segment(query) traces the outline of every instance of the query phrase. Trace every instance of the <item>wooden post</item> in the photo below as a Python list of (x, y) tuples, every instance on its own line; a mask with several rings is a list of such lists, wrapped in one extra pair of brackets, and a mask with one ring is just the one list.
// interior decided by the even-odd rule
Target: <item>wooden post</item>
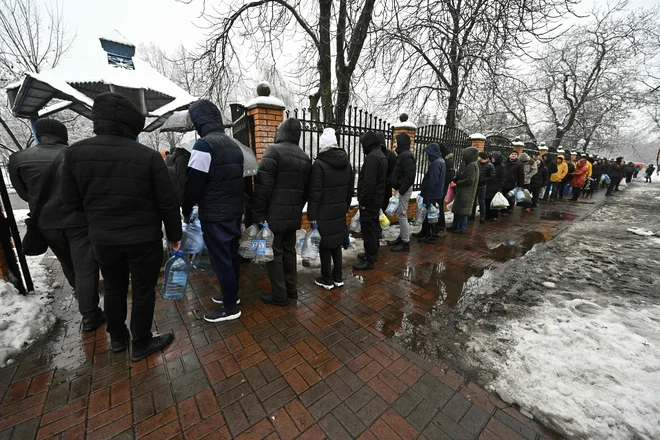
[(260, 160), (264, 152), (268, 145), (274, 142), (277, 127), (283, 122), (285, 105), (281, 100), (270, 95), (270, 88), (268, 83), (263, 82), (258, 85), (257, 90), (258, 96), (250, 101), (246, 104), (247, 114), (254, 117), (255, 149), (256, 160)]

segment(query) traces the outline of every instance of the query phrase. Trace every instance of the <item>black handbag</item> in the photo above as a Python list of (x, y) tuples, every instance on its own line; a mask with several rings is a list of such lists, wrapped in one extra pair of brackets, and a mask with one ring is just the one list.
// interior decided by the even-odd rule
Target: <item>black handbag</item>
[(38, 228), (38, 219), (52, 189), (52, 185), (57, 171), (62, 161), (66, 149), (62, 149), (51, 165), (49, 172), (44, 181), (37, 202), (34, 212), (30, 213), (29, 217), (25, 221), (27, 231), (23, 239), (22, 244), (24, 254), (30, 256), (37, 256), (46, 253), (48, 249), (48, 245), (40, 230)]

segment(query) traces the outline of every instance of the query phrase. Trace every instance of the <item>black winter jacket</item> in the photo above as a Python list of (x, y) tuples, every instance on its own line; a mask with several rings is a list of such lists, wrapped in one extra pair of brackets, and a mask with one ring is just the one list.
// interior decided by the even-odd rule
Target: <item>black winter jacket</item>
[(451, 182), (455, 179), (456, 173), (453, 153), (451, 153), (449, 149), (446, 145), (442, 144), (440, 146), (441, 153), (446, 165), (445, 186), (445, 191)]
[(478, 188), (482, 188), (487, 187), (489, 183), (495, 176), (496, 171), (494, 165), (490, 161), (483, 163), (479, 161), (480, 173), (479, 175)]
[[(24, 150), (14, 153), (9, 157), (8, 170), (12, 184), (20, 198), (27, 201), (30, 212), (35, 212), (38, 199), (44, 186), (44, 181), (50, 173), (51, 166), (60, 152), (67, 148), (67, 136), (66, 127), (58, 121), (50, 119), (42, 119), (36, 122), (36, 133), (40, 143)], [(69, 227), (87, 226), (87, 222), (84, 212), (80, 207), (64, 206), (60, 193), (61, 161), (52, 182), (47, 190), (49, 194), (38, 220), (38, 229), (63, 229)]]
[(254, 218), (257, 223), (267, 220), (271, 229), (276, 233), (300, 229), (302, 217), (302, 210), (307, 200), (309, 187), (308, 187), (312, 166), (311, 160), (298, 145), (301, 137), (301, 124), (296, 118), (289, 118), (280, 124), (277, 130), (275, 144), (270, 145), (266, 150), (261, 160), (256, 177), (255, 188), (253, 199)]
[(568, 172), (566, 176), (562, 179), (562, 183), (566, 183), (571, 182), (572, 178), (573, 178), (572, 174), (575, 170), (575, 165), (572, 161), (568, 161), (567, 164), (568, 168)]
[(524, 187), (524, 164), (518, 160), (514, 161), (507, 160), (504, 162), (504, 166), (506, 169), (506, 176), (503, 183), (503, 188), (507, 189), (511, 189), (517, 187)]
[(191, 105), (189, 111), (190, 117), (201, 139), (196, 141), (188, 165), (188, 172), (183, 197), (182, 212), (187, 218), (195, 205), (199, 204), (199, 215), (201, 221), (214, 222), (235, 220), (241, 218), (243, 214), (244, 193), (243, 178), (243, 154), (239, 146), (230, 138), (224, 134), (222, 116), (217, 107), (209, 101), (201, 100)]
[(396, 136), (397, 146), (397, 158), (392, 175), (390, 179), (390, 183), (393, 188), (399, 191), (399, 194), (403, 195), (413, 186), (416, 173), (416, 168), (414, 154), (410, 151), (411, 143), (409, 136), (405, 133), (401, 133)]
[(558, 168), (556, 162), (553, 158), (549, 158), (549, 161), (543, 160), (543, 162), (547, 169), (549, 174), (550, 175), (554, 174), (558, 172)]
[(365, 157), (361, 168), (359, 172), (358, 183), (358, 201), (360, 206), (366, 208), (363, 212), (372, 217), (378, 217), (379, 211), (383, 202), (385, 184), (387, 173), (387, 161), (380, 148), (376, 135), (372, 132), (368, 132), (362, 136), (361, 143), (364, 149)]
[(549, 179), (550, 173), (549, 175), (548, 169), (541, 160), (541, 164), (538, 168), (538, 172), (531, 178), (530, 183), (530, 188), (541, 188), (549, 184)]
[(61, 191), (64, 203), (77, 208), (84, 208), (89, 223), (91, 244), (109, 246), (135, 244), (161, 240), (163, 222), (169, 241), (179, 241), (182, 235), (181, 222), (175, 191), (164, 161), (158, 152), (136, 142), (136, 138), (144, 126), (145, 118), (129, 99), (117, 93), (102, 93), (95, 98), (92, 113), (95, 136), (76, 143), (67, 150), (62, 168)]
[(593, 178), (602, 176), (604, 172), (604, 168), (605, 168), (603, 164), (599, 162), (597, 162), (593, 164), (592, 169), (592, 176)]
[(185, 188), (185, 184), (188, 172), (188, 166), (191, 155), (192, 154), (183, 148), (176, 148), (166, 162), (168, 166), (172, 166), (173, 167), (176, 180), (176, 185), (178, 187), (181, 198), (183, 199), (183, 193)]
[(494, 174), (492, 179), (488, 182), (487, 186), (486, 195), (486, 199), (492, 199), (497, 193), (502, 191), (505, 180), (507, 175), (507, 171), (503, 164), (503, 159), (502, 154), (498, 152), (494, 152), (492, 156), (494, 160), (493, 164), (494, 168)]
[(312, 168), (310, 179), (307, 216), (309, 221), (317, 221), (321, 238), (321, 247), (333, 249), (342, 245), (345, 239), (346, 227), (346, 217), (354, 191), (354, 175), (347, 154), (343, 149), (335, 147), (322, 150), (318, 154)]
[(620, 178), (624, 175), (623, 172), (623, 167), (620, 163), (614, 162), (609, 165), (607, 173), (612, 180), (619, 178)]

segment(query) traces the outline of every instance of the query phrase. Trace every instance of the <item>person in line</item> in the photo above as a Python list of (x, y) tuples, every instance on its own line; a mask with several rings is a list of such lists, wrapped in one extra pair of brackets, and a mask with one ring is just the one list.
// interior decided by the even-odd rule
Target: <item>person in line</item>
[[(444, 201), (444, 184), (446, 169), (446, 165), (441, 152), (440, 146), (435, 143), (431, 143), (424, 149), (428, 157), (428, 168), (423, 178), (421, 186), (421, 195), (425, 204), (437, 204), (442, 209)], [(431, 225), (426, 217), (423, 222), (421, 232), (417, 235), (418, 242), (423, 243), (434, 244), (437, 236), (443, 238), (446, 236), (446, 228), (444, 212), (440, 212), (437, 225)]]
[(132, 286), (131, 332), (132, 336), (132, 361), (137, 362), (162, 349), (174, 340), (173, 334), (153, 336), (151, 332), (155, 302), (155, 289), (163, 260), (162, 229), (163, 222), (172, 251), (179, 249), (182, 232), (178, 198), (164, 162), (158, 152), (134, 141), (145, 125), (145, 117), (129, 99), (117, 93), (102, 93), (95, 98), (92, 113), (95, 136), (76, 143), (66, 151), (61, 178), (61, 192), (64, 203), (85, 212), (89, 225), (89, 236), (104, 279), (105, 311), (113, 352), (126, 351), (129, 334), (126, 325), (129, 276)]
[(65, 125), (53, 119), (39, 119), (35, 125), (36, 137), (39, 143), (27, 149), (11, 154), (9, 158), (8, 167), (11, 182), (19, 197), (27, 202), (31, 213), (36, 213), (40, 197), (44, 193), (37, 225), (39, 231), (60, 263), (64, 274), (68, 282), (75, 291), (82, 320), (82, 332), (90, 332), (96, 330), (106, 321), (105, 316), (99, 307), (99, 271), (89, 237), (89, 230), (85, 214), (81, 207), (63, 205), (60, 192), (61, 167), (68, 140), (68, 132)]
[(511, 206), (506, 210), (510, 213), (515, 205), (515, 197), (511, 197), (509, 194), (512, 190), (516, 189), (522, 192), (524, 184), (524, 165), (518, 159), (518, 151), (512, 151), (509, 155), (508, 160), (503, 164), (506, 169), (506, 176), (503, 185), (503, 194), (507, 199)]
[(346, 228), (346, 217), (354, 191), (354, 174), (346, 151), (338, 145), (335, 130), (331, 128), (326, 128), (320, 138), (319, 144), (320, 150), (313, 165), (310, 178), (307, 217), (312, 224), (316, 224), (321, 235), (320, 251), (321, 269), (321, 277), (315, 279), (315, 284), (329, 290), (344, 285), (342, 269), (342, 246), (345, 240)]
[(615, 161), (609, 165), (607, 172), (611, 180), (606, 193), (606, 196), (613, 196), (615, 191), (619, 191), (619, 185), (621, 181), (624, 177), (624, 173), (625, 163), (623, 157), (617, 157)]
[(585, 158), (581, 158), (576, 165), (575, 171), (572, 174), (571, 185), (573, 189), (573, 195), (570, 201), (576, 201), (579, 199), (582, 189), (585, 185), (586, 179), (587, 179), (588, 169), (587, 162)]
[(454, 219), (452, 227), (452, 231), (458, 233), (465, 233), (468, 221), (468, 217), (472, 209), (477, 190), (479, 179), (479, 167), (477, 160), (479, 151), (474, 147), (469, 147), (463, 150), (463, 159), (464, 165), (460, 171), (456, 178), (456, 197), (453, 203), (452, 211), (454, 214)]
[(360, 263), (352, 267), (355, 271), (372, 270), (377, 259), (379, 244), (378, 232), (379, 212), (383, 202), (385, 183), (387, 171), (387, 161), (380, 147), (377, 134), (370, 131), (362, 135), (360, 141), (365, 157), (358, 178), (358, 201), (360, 209), (360, 220), (365, 252), (358, 255)]
[(635, 164), (634, 167), (634, 171), (633, 178), (636, 179), (638, 178), (638, 175), (641, 170), (642, 170), (642, 166), (638, 165), (640, 164)]
[(550, 180), (551, 184), (550, 187), (551, 196), (550, 201), (555, 202), (562, 191), (562, 182), (565, 177), (568, 173), (568, 165), (564, 161), (564, 155), (558, 155), (555, 161), (557, 170), (556, 172), (550, 175)]
[(175, 186), (178, 189), (181, 200), (183, 200), (183, 195), (185, 188), (188, 171), (188, 165), (192, 152), (187, 150), (184, 146), (180, 146), (173, 149), (173, 152), (166, 158), (166, 164), (171, 175), (175, 180)]
[(473, 205), (472, 212), (469, 218), (473, 220), (476, 218), (476, 209), (478, 203), (480, 212), (480, 224), (485, 222), (487, 208), (486, 207), (486, 196), (487, 188), (490, 182), (495, 176), (495, 168), (489, 158), (487, 153), (482, 151), (478, 155), (478, 160), (480, 171), (476, 199)]
[(390, 180), (390, 185), (397, 191), (400, 201), (396, 211), (396, 215), (400, 228), (400, 233), (398, 238), (392, 242), (391, 252), (406, 252), (410, 250), (410, 229), (408, 221), (408, 206), (412, 191), (416, 173), (416, 168), (414, 155), (411, 151), (411, 142), (409, 137), (406, 133), (401, 133), (396, 136), (396, 148), (397, 158), (394, 170)]
[(206, 312), (204, 319), (210, 322), (221, 322), (239, 318), (241, 313), (238, 307), (238, 287), (241, 261), (238, 251), (241, 234), (240, 230), (244, 199), (243, 170), (243, 154), (239, 147), (224, 133), (224, 126), (220, 110), (209, 100), (199, 100), (192, 104), (188, 110), (190, 118), (200, 138), (195, 142), (188, 164), (188, 171), (184, 186), (182, 213), (186, 222), (190, 222), (190, 216), (195, 205), (199, 205), (199, 217), (212, 268), (220, 284), (222, 293), (214, 294), (212, 301), (223, 306)]
[(444, 190), (443, 192), (446, 196), (449, 185), (454, 181), (456, 174), (454, 159), (454, 156), (447, 145), (441, 143), (440, 148), (441, 154), (446, 166), (446, 173), (444, 185)]
[(592, 176), (591, 176), (593, 180), (591, 188), (591, 195), (598, 190), (600, 186), (600, 182), (604, 173), (604, 167), (601, 160), (594, 160), (592, 167)]
[(575, 170), (575, 164), (572, 159), (571, 151), (566, 151), (564, 156), (562, 150), (558, 150), (558, 156), (560, 155), (564, 157), (564, 162), (566, 163), (567, 167), (567, 173), (564, 177), (561, 182), (560, 189), (558, 197), (562, 201), (564, 197), (564, 193), (568, 191), (565, 187), (569, 186), (572, 179), (572, 174)]
[(491, 161), (494, 168), (494, 174), (492, 179), (487, 184), (485, 201), (486, 207), (486, 220), (497, 221), (499, 217), (499, 210), (491, 209), (491, 203), (498, 192), (502, 192), (504, 182), (506, 179), (506, 169), (503, 164), (503, 155), (499, 152), (493, 152), (491, 156)]
[(655, 168), (653, 164), (649, 164), (645, 173), (645, 182), (648, 183), (652, 183), (652, 175), (655, 170)]
[(264, 303), (286, 307), (290, 299), (297, 299), (297, 273), (296, 232), (301, 226), (303, 208), (307, 200), (312, 166), (311, 160), (300, 147), (301, 129), (300, 121), (294, 118), (288, 118), (278, 126), (274, 144), (268, 146), (261, 160), (256, 177), (254, 197), (254, 220), (259, 223), (267, 221), (274, 235), (273, 248), (274, 260), (266, 264), (271, 284), (272, 294), (265, 294), (260, 297)]
[(549, 180), (549, 174), (547, 168), (541, 159), (536, 160), (537, 169), (537, 173), (531, 178), (530, 183), (530, 190), (532, 195), (531, 210), (534, 211), (538, 207), (540, 195), (542, 188), (547, 187)]
[[(382, 151), (386, 158), (388, 166), (387, 173), (386, 185), (385, 194), (381, 208), (384, 212), (386, 210), (387, 206), (392, 195), (394, 190), (390, 183), (391, 177), (395, 167), (397, 160), (397, 155), (392, 149), (387, 147), (387, 142), (384, 133), (379, 131), (380, 132), (376, 132), (380, 145)], [(382, 230), (381, 233), (382, 236)]]
[[(548, 172), (548, 175), (551, 176), (559, 171), (556, 162), (551, 155), (545, 153), (542, 157), (542, 161)], [(552, 182), (548, 181), (548, 183), (544, 189), (542, 189), (543, 196), (542, 199), (543, 201), (547, 201), (550, 199)]]
[[(527, 153), (522, 153), (520, 157), (520, 161), (523, 165), (524, 169), (524, 189), (525, 189), (531, 192), (530, 184), (531, 180), (538, 172), (538, 168), (535, 160), (531, 159)], [(525, 212), (530, 212), (533, 204), (533, 202), (529, 202), (525, 201), (522, 205)]]
[(626, 183), (628, 184), (632, 182), (633, 177), (635, 169), (635, 166), (633, 162), (629, 162), (625, 167), (625, 175)]

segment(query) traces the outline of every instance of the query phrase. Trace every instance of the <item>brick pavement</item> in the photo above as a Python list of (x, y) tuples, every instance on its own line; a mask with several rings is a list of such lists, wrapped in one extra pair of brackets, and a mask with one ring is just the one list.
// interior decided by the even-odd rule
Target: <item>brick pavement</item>
[[(104, 327), (91, 334), (80, 335), (80, 322), (70, 288), (58, 289), (55, 310), (60, 323), (46, 341), (38, 343), (0, 372), (0, 439), (65, 438), (110, 439), (155, 438), (326, 439), (546, 439), (559, 438), (473, 383), (468, 383), (439, 359), (427, 359), (398, 345), (392, 338), (406, 309), (411, 322), (424, 319), (438, 301), (453, 305), (466, 278), (502, 266), (507, 259), (519, 256), (535, 242), (546, 240), (567, 227), (572, 219), (593, 210), (594, 203), (555, 203), (528, 215), (516, 210), (514, 216), (494, 224), (470, 224), (467, 234), (449, 237), (435, 245), (413, 245), (409, 255), (382, 251), (376, 270), (354, 276), (346, 269), (346, 287), (328, 292), (313, 285), (314, 272), (299, 274), (299, 300), (284, 308), (264, 305), (257, 298), (270, 289), (266, 271), (252, 264), (243, 266), (240, 289), (242, 316), (239, 322), (212, 324), (202, 320), (205, 311), (214, 306), (210, 298), (218, 284), (198, 275), (191, 280), (186, 299), (176, 303), (157, 299), (154, 331), (175, 333), (175, 344), (141, 362), (131, 364), (126, 353), (112, 354)], [(414, 269), (442, 263), (447, 268), (439, 283), (417, 282)], [(526, 230), (524, 243), (490, 251), (482, 238), (506, 243), (522, 234)], [(61, 285), (64, 279), (54, 260), (49, 259)]]

